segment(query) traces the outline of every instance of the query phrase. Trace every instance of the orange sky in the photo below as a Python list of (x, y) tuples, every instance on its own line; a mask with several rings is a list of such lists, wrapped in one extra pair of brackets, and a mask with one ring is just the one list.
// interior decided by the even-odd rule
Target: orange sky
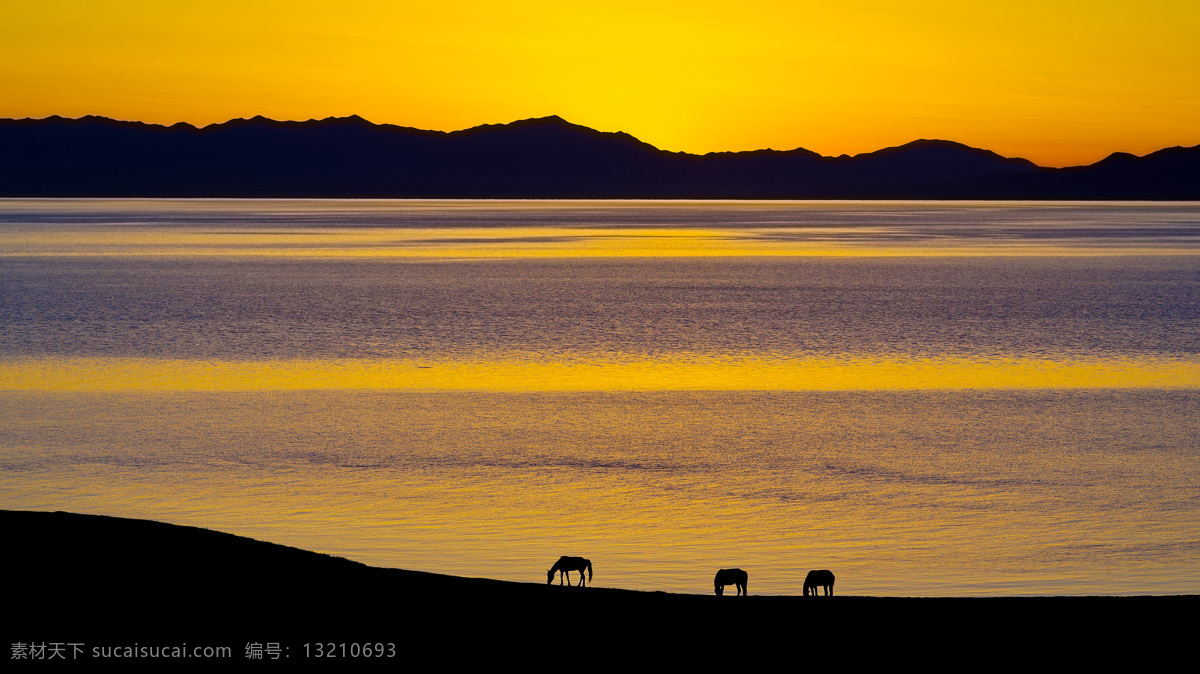
[(942, 1), (860, 0), (848, 8), (803, 1), (565, 3), (517, 0), (505, 3), (360, 0), (346, 4), (314, 0), (171, 3), (136, 0), (4, 0), (0, 5), (0, 118), (97, 115), (159, 123), (188, 122), (201, 125), (260, 114), (280, 120), (358, 114), (374, 122), (447, 130), (553, 114), (604, 131), (625, 131), (663, 149), (696, 152), (802, 147), (829, 155), (870, 151), (920, 138), (945, 138), (1054, 166), (1091, 163), (1116, 150), (1142, 154), (1167, 146), (1200, 144), (1200, 11), (1196, 0), (1090, 1)]

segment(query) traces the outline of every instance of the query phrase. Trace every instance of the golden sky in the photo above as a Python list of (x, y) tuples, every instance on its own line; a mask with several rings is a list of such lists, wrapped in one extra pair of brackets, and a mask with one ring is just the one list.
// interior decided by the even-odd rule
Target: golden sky
[(554, 114), (603, 131), (625, 131), (662, 149), (694, 152), (805, 148), (828, 155), (863, 153), (921, 138), (949, 139), (1050, 165), (1089, 164), (1116, 150), (1144, 154), (1166, 146), (1200, 144), (1200, 4), (1197, 0), (924, 0), (862, 0), (852, 3), (759, 0), (670, 2), (454, 1), (358, 0), (352, 3), (319, 0), (171, 2), (140, 0), (0, 0), (0, 117), (78, 116), (92, 114), (158, 123), (184, 121), (200, 125), (256, 115), (294, 120), (358, 114), (374, 122), (446, 130)]

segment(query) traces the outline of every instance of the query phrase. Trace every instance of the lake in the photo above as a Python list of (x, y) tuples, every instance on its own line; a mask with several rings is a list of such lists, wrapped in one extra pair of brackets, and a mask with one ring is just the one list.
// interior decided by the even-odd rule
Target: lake
[(742, 567), (753, 594), (799, 594), (808, 569), (832, 569), (839, 593), (902, 596), (1199, 593), (1200, 589), (1200, 203), (143, 200), (0, 200), (0, 508), (75, 511), (195, 525), (393, 567), (535, 582), (560, 554), (591, 557), (597, 586), (709, 593), (716, 568)]

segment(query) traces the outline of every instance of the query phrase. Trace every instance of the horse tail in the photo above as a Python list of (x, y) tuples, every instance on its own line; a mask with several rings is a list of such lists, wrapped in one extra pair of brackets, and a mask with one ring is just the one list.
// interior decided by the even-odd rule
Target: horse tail
[(590, 560), (587, 560), (588, 579), (589, 583), (592, 581), (592, 565)]

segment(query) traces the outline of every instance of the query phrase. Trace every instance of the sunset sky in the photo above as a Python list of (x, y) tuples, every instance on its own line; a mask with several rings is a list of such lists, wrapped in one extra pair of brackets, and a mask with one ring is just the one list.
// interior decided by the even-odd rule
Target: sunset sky
[(449, 2), (361, 0), (357, 2), (225, 0), (173, 3), (143, 0), (1, 0), (0, 5), (0, 117), (103, 116), (166, 124), (182, 121), (202, 125), (255, 115), (294, 120), (358, 114), (372, 121), (446, 131), (553, 114), (602, 131), (625, 131), (662, 149), (695, 152), (806, 148), (828, 155), (871, 151), (921, 138), (944, 138), (1053, 166), (1091, 163), (1116, 150), (1144, 154), (1167, 146), (1200, 144), (1200, 2), (1193, 0), (975, 0), (861, 0), (855, 3), (757, 0), (664, 2)]

